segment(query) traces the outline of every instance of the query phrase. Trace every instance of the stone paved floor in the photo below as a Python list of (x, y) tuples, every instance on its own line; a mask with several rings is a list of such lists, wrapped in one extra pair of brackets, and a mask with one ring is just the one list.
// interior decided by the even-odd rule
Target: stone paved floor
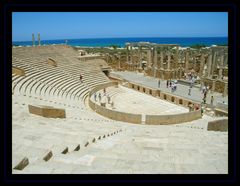
[[(134, 82), (151, 87), (157, 89), (158, 89), (158, 80), (159, 79), (148, 76), (144, 76), (144, 74), (143, 73), (129, 72), (117, 72), (113, 71), (115, 72), (111, 72), (111, 74), (116, 74), (121, 76), (125, 79)], [(188, 92), (189, 86), (178, 84), (177, 85), (177, 89), (173, 94), (177, 95), (193, 100), (193, 101), (202, 102), (203, 96), (203, 95), (199, 89), (200, 88), (193, 87), (191, 91), (191, 95), (188, 95)], [(225, 101), (225, 103), (228, 103), (228, 96), (224, 97), (223, 98), (222, 94), (216, 92), (212, 93), (210, 92), (207, 96), (207, 103), (210, 104), (211, 97), (213, 94), (214, 98), (214, 107), (218, 101), (223, 102), (221, 101)], [(166, 85), (166, 80), (161, 80), (160, 88), (159, 89), (163, 91), (171, 93), (171, 88), (167, 88)]]
[[(107, 94), (111, 94), (111, 92), (120, 92), (114, 95), (111, 101), (114, 101), (114, 110), (122, 112), (126, 112), (136, 114), (140, 114), (147, 115), (145, 114), (160, 115), (167, 115), (185, 113), (189, 112), (189, 109), (181, 106), (176, 105), (167, 101), (159, 99), (149, 95), (121, 86), (118, 87), (120, 88), (117, 88), (111, 87), (107, 89)], [(107, 103), (106, 107), (110, 109), (112, 109), (111, 105)], [(98, 91), (102, 94), (103, 96), (103, 91)], [(92, 101), (94, 101), (93, 95), (92, 97)]]
[[(25, 157), (29, 158), (29, 165), (22, 171), (12, 169), (14, 174), (30, 174), (34, 173), (45, 174), (70, 174), (95, 173), (112, 174), (116, 173), (133, 174), (143, 173), (144, 174), (173, 174), (222, 173), (224, 174), (228, 172), (228, 132), (223, 132), (207, 131), (207, 123), (219, 118), (203, 115), (203, 118), (193, 121), (175, 125), (136, 125), (123, 122), (119, 122), (108, 119), (87, 110), (77, 109), (65, 106), (67, 110), (67, 118), (63, 119), (44, 118), (37, 116), (28, 113), (27, 105), (33, 101), (30, 98), (28, 103), (26, 98), (19, 96), (13, 96), (13, 120), (12, 127), (13, 143), (12, 147), (13, 153), (13, 167)], [(50, 149), (53, 151), (53, 156), (47, 163), (42, 159)], [(92, 141), (93, 137), (97, 138), (100, 135), (106, 137), (93, 143)], [(69, 146), (69, 153), (63, 155), (60, 151)], [(121, 129), (123, 131), (114, 135), (107, 136), (108, 134)], [(81, 147), (77, 153), (73, 150), (79, 143)], [(84, 148), (85, 140), (91, 142), (88, 146)], [(43, 100), (37, 102), (42, 105)]]
[[(98, 173), (109, 174), (113, 174), (117, 173), (124, 174), (138, 173), (149, 174), (183, 174), (220, 173), (224, 174), (227, 173), (228, 161), (228, 154), (227, 139), (228, 133), (222, 132), (207, 131), (204, 125), (208, 121), (213, 119), (205, 115), (202, 120), (185, 123), (192, 128), (182, 125), (158, 126), (136, 125), (130, 125), (122, 122), (123, 132), (117, 134), (97, 141), (91, 144), (86, 148), (81, 148), (79, 152), (74, 152), (71, 150), (68, 154), (64, 155), (60, 153), (54, 153), (54, 156), (47, 163), (40, 159), (35, 162), (31, 162), (23, 171), (13, 171), (17, 174), (22, 173), (52, 173), (79, 174), (83, 173), (94, 174)], [(72, 137), (71, 141), (76, 141), (76, 137)]]

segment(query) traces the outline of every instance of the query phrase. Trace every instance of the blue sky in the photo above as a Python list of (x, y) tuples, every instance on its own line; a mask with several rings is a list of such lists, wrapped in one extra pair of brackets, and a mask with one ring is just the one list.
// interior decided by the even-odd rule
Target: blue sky
[(41, 33), (41, 40), (58, 39), (69, 39), (92, 38), (103, 38), (126, 37), (224, 37), (228, 35), (228, 16), (227, 12), (157, 12), (140, 12), (136, 13), (130, 12), (108, 12), (85, 12), (87, 13), (79, 12), (14, 12), (12, 16), (12, 37), (13, 41), (30, 41), (32, 33), (35, 33), (35, 37), (37, 37), (37, 33)]

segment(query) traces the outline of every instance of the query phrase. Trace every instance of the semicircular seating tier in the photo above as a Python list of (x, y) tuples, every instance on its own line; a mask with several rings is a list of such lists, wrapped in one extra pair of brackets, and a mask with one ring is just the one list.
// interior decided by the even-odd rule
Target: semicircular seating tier
[[(101, 70), (101, 65), (107, 62), (101, 59), (85, 61), (81, 61), (76, 58), (78, 54), (74, 49), (63, 46), (43, 46), (39, 47), (27, 47), (13, 48), (13, 58), (12, 65), (20, 68), (25, 70), (25, 76), (13, 75), (12, 78), (12, 92), (15, 94), (42, 96), (52, 97), (57, 98), (61, 98), (73, 100), (79, 100), (84, 99), (91, 88), (99, 84), (105, 83), (110, 81)], [(47, 64), (47, 59), (52, 58), (56, 61), (57, 65), (56, 67)], [(83, 84), (78, 80), (81, 73), (83, 77)]]

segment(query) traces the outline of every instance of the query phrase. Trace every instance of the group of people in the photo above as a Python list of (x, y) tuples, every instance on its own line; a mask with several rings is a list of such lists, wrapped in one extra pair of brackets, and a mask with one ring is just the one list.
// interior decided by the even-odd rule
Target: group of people
[[(94, 94), (94, 98), (95, 102), (99, 101), (97, 102), (102, 103), (101, 100), (102, 102), (102, 98), (106, 97), (107, 98), (107, 102), (109, 105), (110, 103), (112, 107), (114, 107), (114, 103), (115, 102), (111, 101), (111, 97), (110, 96), (106, 94), (106, 90), (104, 87), (103, 92), (103, 97), (100, 91), (98, 94), (98, 96), (96, 92)], [(98, 97), (98, 101), (97, 99)]]
[(173, 82), (172, 82), (171, 78), (170, 80), (167, 80), (166, 84), (167, 88), (170, 87), (171, 88), (171, 92), (173, 92), (177, 90), (177, 85)]
[(185, 76), (186, 80), (193, 81), (193, 82), (199, 77), (197, 75), (192, 73), (187, 73), (189, 74), (185, 74)]
[(101, 102), (101, 99), (102, 97), (100, 92), (97, 97), (97, 93), (94, 93), (94, 98), (95, 102), (97, 102), (97, 98), (98, 96), (98, 101)]

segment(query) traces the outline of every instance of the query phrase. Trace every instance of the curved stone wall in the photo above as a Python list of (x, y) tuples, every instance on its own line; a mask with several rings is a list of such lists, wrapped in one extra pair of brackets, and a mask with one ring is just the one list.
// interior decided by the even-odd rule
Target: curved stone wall
[(92, 102), (91, 98), (92, 94), (93, 94), (98, 91), (104, 88), (106, 88), (112, 86), (118, 86), (118, 82), (111, 82), (109, 83), (103, 84), (96, 87), (90, 91), (89, 96), (89, 104), (90, 108), (99, 114), (100, 114), (108, 118), (119, 121), (134, 123), (136, 124), (140, 124), (141, 122), (142, 117), (141, 114), (134, 114), (121, 112), (108, 109), (102, 106), (98, 105), (93, 102)]
[[(118, 82), (109, 82), (111, 83), (107, 83), (100, 85), (97, 86), (90, 91), (88, 100), (89, 106), (90, 108), (101, 115), (114, 120), (132, 123), (139, 124), (143, 123), (142, 122), (142, 115), (140, 114), (134, 114), (116, 111), (115, 110), (107, 109), (107, 108), (94, 103), (91, 99), (91, 96), (96, 92), (105, 88), (112, 86), (118, 86)], [(186, 113), (170, 115), (146, 115), (146, 119), (145, 122), (147, 124), (153, 124), (157, 125), (166, 124), (174, 124), (192, 121), (193, 120), (198, 119), (202, 117), (200, 108), (199, 110)], [(187, 106), (192, 103), (194, 103), (190, 100), (188, 100), (166, 93), (161, 93), (160, 90), (154, 89), (147, 87), (130, 83), (129, 83), (128, 87), (153, 96), (158, 97), (165, 100), (170, 101), (173, 103), (185, 106)]]
[(160, 99), (168, 101), (177, 105), (181, 105), (185, 107), (187, 107), (192, 104), (199, 105), (201, 104), (185, 98), (180, 97), (170, 93), (164, 92), (160, 90), (152, 88), (131, 82), (128, 82), (128, 87), (132, 89), (136, 90), (140, 92), (145, 93), (152, 96), (160, 98)]
[(171, 115), (146, 115), (146, 119), (145, 123), (148, 124), (160, 125), (163, 124), (176, 124), (180, 123), (187, 122), (194, 120), (199, 119), (202, 117), (201, 112), (201, 110), (197, 110), (199, 111), (194, 111), (186, 113), (177, 114)]

